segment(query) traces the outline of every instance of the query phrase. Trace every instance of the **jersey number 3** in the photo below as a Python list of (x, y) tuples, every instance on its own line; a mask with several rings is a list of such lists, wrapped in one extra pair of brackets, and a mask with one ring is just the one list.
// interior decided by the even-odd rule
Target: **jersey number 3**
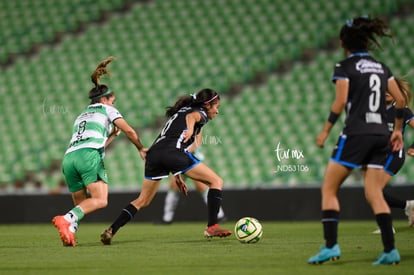
[(381, 82), (380, 77), (376, 74), (371, 74), (369, 80), (369, 84), (371, 91), (369, 98), (369, 112), (366, 113), (366, 121), (367, 123), (371, 123), (382, 124), (381, 114), (377, 113), (378, 109), (379, 111), (381, 96)]

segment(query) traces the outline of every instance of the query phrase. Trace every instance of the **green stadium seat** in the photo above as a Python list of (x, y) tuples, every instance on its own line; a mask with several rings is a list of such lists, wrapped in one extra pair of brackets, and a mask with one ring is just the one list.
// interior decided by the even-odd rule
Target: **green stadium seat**
[[(3, 73), (0, 83), (6, 92), (0, 91), (2, 98), (0, 105), (4, 113), (13, 114), (4, 123), (9, 130), (2, 140), (10, 146), (3, 146), (0, 153), (5, 161), (0, 170), (10, 173), (2, 177), (10, 179), (23, 175), (26, 168), (42, 170), (54, 159), (62, 157), (70, 135), (70, 129), (77, 114), (88, 104), (87, 93), (92, 86), (89, 77), (97, 62), (110, 55), (118, 58), (110, 67), (114, 76), (110, 79), (102, 79), (117, 92), (117, 106), (131, 125), (140, 129), (150, 126), (164, 113), (165, 106), (173, 104), (177, 96), (195, 92), (202, 87), (213, 87), (224, 95), (219, 117), (205, 128), (206, 162), (221, 175), (229, 187), (240, 188), (262, 186), (293, 186), (320, 182), (329, 153), (316, 148), (314, 141), (334, 96), (334, 87), (330, 82), (334, 61), (342, 59), (342, 51), (326, 53), (319, 48), (314, 61), (303, 64), (298, 62), (305, 48), (323, 47), (331, 37), (337, 37), (338, 24), (347, 18), (352, 10), (367, 11), (386, 15), (397, 10), (401, 1), (302, 1), (296, 0), (277, 3), (271, 0), (249, 1), (241, 3), (237, 0), (219, 1), (213, 5), (208, 1), (160, 1), (147, 5), (135, 4), (129, 12), (118, 14), (112, 13), (107, 23), (92, 24), (82, 33), (67, 38), (66, 34), (76, 29), (80, 20), (89, 23), (100, 17), (100, 10), (113, 11), (123, 6), (124, 1), (59, 1), (53, 4), (47, 1), (10, 1), (0, 0), (0, 16), (9, 19), (0, 21), (0, 40), (8, 42), (0, 51), (0, 62), (11, 53), (23, 53), (34, 43), (46, 43), (52, 40), (56, 31), (64, 34), (63, 40), (55, 46), (43, 46), (37, 55), (29, 59), (19, 59)], [(108, 150), (107, 167), (115, 187), (126, 188), (141, 182), (143, 174), (143, 163), (129, 143), (118, 142), (114, 151)], [(399, 27), (395, 29), (397, 46), (380, 54), (396, 75), (407, 74), (412, 63), (412, 16), (401, 18), (393, 16), (391, 22)], [(281, 141), (286, 147), (303, 149), (306, 157), (305, 162), (313, 167), (309, 173), (274, 175), (275, 164), (274, 147)], [(283, 75), (271, 75), (263, 85), (248, 86), (232, 99), (225, 97), (232, 84), (251, 82), (258, 72), (274, 71), (282, 60), (294, 60), (292, 69)], [(159, 128), (143, 135), (150, 145)], [(53, 113), (44, 113), (44, 106), (52, 108)], [(407, 169), (402, 176), (414, 174)], [(337, 138), (333, 135), (329, 142), (334, 143)], [(30, 26), (30, 35), (23, 35)], [(38, 156), (41, 161), (35, 162), (33, 156)], [(309, 16), (317, 13), (317, 18)]]

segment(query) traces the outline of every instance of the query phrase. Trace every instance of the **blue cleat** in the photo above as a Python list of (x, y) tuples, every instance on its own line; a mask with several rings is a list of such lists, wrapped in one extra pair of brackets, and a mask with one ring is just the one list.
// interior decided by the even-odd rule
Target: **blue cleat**
[(394, 249), (387, 253), (383, 253), (378, 257), (377, 261), (373, 262), (372, 265), (395, 265), (399, 264), (400, 260), (400, 255), (397, 249)]
[(324, 262), (329, 260), (334, 261), (338, 260), (340, 258), (341, 254), (340, 248), (338, 244), (336, 244), (331, 248), (327, 248), (326, 246), (322, 246), (319, 253), (316, 255), (308, 259), (308, 263), (310, 264), (314, 264), (315, 265), (324, 263)]

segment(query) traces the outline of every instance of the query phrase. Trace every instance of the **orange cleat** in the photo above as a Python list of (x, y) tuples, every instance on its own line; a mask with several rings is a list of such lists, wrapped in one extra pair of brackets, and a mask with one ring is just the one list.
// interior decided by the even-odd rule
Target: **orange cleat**
[(204, 236), (207, 238), (217, 237), (221, 237), (220, 238), (229, 236), (232, 234), (231, 231), (223, 229), (220, 228), (218, 224), (216, 224), (206, 228), (204, 232)]
[(75, 240), (74, 233), (69, 230), (70, 224), (69, 222), (64, 219), (64, 216), (55, 216), (52, 220), (53, 225), (58, 229), (60, 237), (64, 246), (74, 246), (76, 245)]

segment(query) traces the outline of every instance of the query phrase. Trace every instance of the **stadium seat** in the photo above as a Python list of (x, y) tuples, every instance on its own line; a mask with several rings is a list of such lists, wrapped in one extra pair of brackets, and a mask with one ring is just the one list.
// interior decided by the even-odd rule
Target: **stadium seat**
[[(125, 1), (60, 1), (54, 4), (47, 1), (2, 1), (0, 3), (0, 15), (8, 20), (0, 21), (0, 40), (8, 43), (0, 49), (0, 62), (11, 53), (24, 53), (34, 43), (45, 44), (54, 39), (55, 32), (63, 32), (61, 43), (41, 47), (36, 55), (27, 59), (19, 59), (2, 73), (0, 106), (4, 113), (11, 114), (3, 124), (7, 129), (1, 147), (3, 179), (12, 180), (22, 175), (26, 169), (43, 170), (53, 159), (62, 157), (69, 138), (73, 121), (78, 113), (88, 104), (87, 93), (92, 86), (89, 78), (98, 61), (110, 55), (115, 56), (117, 60), (111, 64), (112, 77), (101, 80), (109, 84), (117, 94), (117, 106), (129, 123), (138, 129), (150, 129), (144, 136), (149, 146), (160, 129), (150, 130), (158, 118), (163, 116), (165, 106), (171, 105), (178, 96), (192, 93), (203, 87), (209, 87), (219, 90), (223, 96), (220, 115), (204, 129), (206, 162), (221, 175), (229, 187), (286, 186), (319, 183), (323, 174), (321, 170), (329, 156), (329, 152), (316, 149), (313, 143), (334, 96), (334, 87), (330, 82), (334, 61), (342, 59), (342, 51), (327, 52), (321, 51), (331, 37), (337, 37), (338, 28), (350, 15), (350, 11), (372, 12), (387, 15), (395, 12), (402, 1), (288, 1), (276, 2), (271, 0), (247, 1), (230, 0), (213, 3), (209, 1), (157, 1), (146, 4), (135, 4), (129, 12), (112, 14), (106, 23), (90, 24), (100, 16), (100, 10), (116, 11)], [(403, 75), (409, 72), (413, 63), (412, 44), (412, 16), (403, 17), (393, 16), (391, 22), (396, 38), (396, 46), (384, 45), (387, 51), (375, 53), (389, 63), (395, 75)], [(107, 167), (115, 187), (126, 188), (142, 179), (143, 165), (129, 143), (108, 150)], [(289, 149), (298, 148), (304, 151), (303, 165), (312, 166), (309, 172), (274, 175), (277, 164), (274, 150), (279, 141)], [(249, 85), (259, 73), (275, 72), (282, 61), (292, 61), (292, 66), (285, 74), (268, 76), (261, 85)], [(316, 56), (310, 62), (300, 63), (304, 49), (317, 48)], [(79, 20), (89, 25), (84, 32), (75, 35), (69, 34), (78, 27)], [(230, 88), (235, 83), (245, 85), (240, 94), (229, 94)], [(409, 178), (413, 173), (406, 167), (400, 177)], [(333, 143), (337, 140), (334, 133), (328, 142)], [(294, 160), (290, 160), (289, 165), (297, 164)], [(316, 18), (309, 15), (319, 13)]]

